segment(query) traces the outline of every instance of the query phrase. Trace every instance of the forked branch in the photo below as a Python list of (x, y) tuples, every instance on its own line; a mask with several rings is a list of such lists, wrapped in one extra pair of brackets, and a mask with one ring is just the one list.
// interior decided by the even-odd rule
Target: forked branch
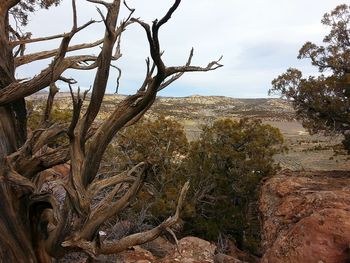
[(127, 172), (125, 171), (117, 175), (111, 176), (105, 179), (99, 180), (94, 180), (90, 186), (89, 184), (88, 191), (93, 194), (92, 195), (96, 196), (100, 191), (108, 187), (119, 184), (125, 182), (134, 182), (136, 177), (131, 175), (134, 173), (139, 169), (145, 165), (145, 163), (141, 162), (135, 166)]
[[(127, 98), (119, 104), (109, 118), (102, 123), (99, 128), (91, 139), (90, 147), (86, 150), (86, 158), (83, 175), (84, 185), (89, 185), (94, 179), (97, 173), (100, 162), (106, 146), (110, 143), (114, 136), (121, 128), (135, 123), (152, 105), (155, 100), (157, 92), (167, 86), (180, 77), (186, 72), (195, 71), (207, 71), (214, 70), (222, 66), (219, 62), (221, 58), (217, 61), (210, 62), (207, 67), (191, 66), (193, 54), (192, 50), (185, 66), (179, 67), (166, 67), (163, 62), (158, 37), (158, 29), (168, 21), (178, 5), (180, 1), (177, 0), (164, 17), (159, 22), (153, 21), (152, 32), (150, 26), (138, 19), (132, 18), (131, 20), (141, 25), (145, 30), (149, 44), (151, 56), (154, 66), (151, 68), (149, 60), (147, 63), (147, 71), (144, 83), (136, 94)], [(155, 77), (151, 75), (156, 68), (157, 70)], [(96, 101), (92, 99), (89, 108)], [(166, 77), (171, 77), (167, 82)], [(98, 108), (101, 107), (99, 103)]]

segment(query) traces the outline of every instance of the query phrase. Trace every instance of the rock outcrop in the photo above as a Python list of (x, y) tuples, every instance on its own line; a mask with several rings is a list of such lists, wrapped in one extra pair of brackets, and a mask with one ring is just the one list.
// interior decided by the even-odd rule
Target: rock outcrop
[(280, 175), (270, 179), (263, 185), (260, 200), (260, 206), (263, 216), (263, 246), (265, 253), (261, 262), (266, 263), (334, 263), (345, 263), (350, 262), (350, 172), (292, 172), (286, 171)]
[[(178, 241), (178, 246), (173, 245), (171, 249), (166, 256), (161, 258), (157, 257), (149, 251), (137, 246), (132, 248), (128, 251), (123, 252), (117, 255), (117, 262), (132, 263), (177, 263), (175, 262), (184, 263), (244, 263), (244, 262), (235, 257), (219, 253), (216, 252), (217, 246), (207, 241), (200, 239), (196, 237), (185, 237)], [(163, 242), (160, 238), (156, 243), (164, 243), (164, 239)], [(155, 245), (150, 244), (151, 247)]]

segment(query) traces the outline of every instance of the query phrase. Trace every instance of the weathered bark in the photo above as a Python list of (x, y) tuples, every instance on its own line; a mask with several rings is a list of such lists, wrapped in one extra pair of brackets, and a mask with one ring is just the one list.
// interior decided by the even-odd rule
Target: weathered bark
[(17, 146), (17, 140), (15, 134), (15, 125), (14, 118), (12, 113), (8, 107), (0, 107), (0, 157), (1, 159), (5, 157), (10, 153), (14, 152), (16, 150)]
[[(8, 262), (37, 262), (35, 253), (31, 243), (31, 237), (29, 223), (26, 217), (27, 213), (27, 208), (25, 202), (28, 197), (21, 187), (17, 187), (9, 182), (7, 178), (8, 174), (8, 168), (4, 160), (7, 155), (13, 153), (21, 144), (25, 138), (25, 117), (20, 112), (24, 110), (24, 102), (23, 98), (17, 102), (0, 107), (0, 212), (0, 258), (4, 259)], [(7, 11), (9, 6), (5, 5), (10, 3), (5, 1), (0, 6), (0, 90), (14, 81), (14, 63), (11, 49), (8, 44), (8, 18)]]
[(43, 123), (48, 124), (50, 120), (50, 117), (53, 105), (55, 95), (59, 92), (59, 88), (57, 87), (55, 83), (51, 83), (50, 85), (49, 94), (46, 105), (44, 116)]
[[(18, 133), (18, 129), (19, 120), (16, 120), (16, 112), (15, 108), (20, 109), (22, 106), (10, 104), (0, 108), (0, 158), (1, 158), (12, 152), (16, 150), (20, 143), (26, 137), (22, 135), (21, 139)], [(12, 83), (15, 79), (14, 74), (14, 62), (13, 58), (12, 51), (8, 44), (8, 17), (7, 12), (4, 6), (0, 6), (0, 73), (0, 90)], [(19, 128), (23, 131), (23, 127)], [(19, 114), (20, 117), (24, 117), (22, 116)]]
[(1, 200), (0, 205), (1, 212), (0, 215), (0, 257), (3, 261), (5, 259), (9, 262), (37, 262), (35, 253), (31, 243), (30, 236), (31, 236), (26, 229), (28, 229), (28, 225), (24, 224), (19, 216), (20, 215), (25, 215), (27, 209), (21, 205), (17, 195), (14, 190), (6, 181), (3, 176), (1, 176), (0, 195)]

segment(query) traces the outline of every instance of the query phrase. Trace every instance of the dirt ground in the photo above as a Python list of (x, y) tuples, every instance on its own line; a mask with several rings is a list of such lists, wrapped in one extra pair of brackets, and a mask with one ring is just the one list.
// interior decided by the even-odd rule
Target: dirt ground
[(342, 138), (341, 136), (324, 136), (319, 134), (311, 135), (304, 129), (300, 123), (296, 121), (284, 122), (266, 122), (273, 126), (279, 128), (284, 136), (286, 145), (289, 149), (287, 153), (276, 156), (276, 160), (280, 163), (281, 167), (293, 170), (350, 170), (350, 162), (349, 157), (345, 154), (336, 154), (333, 148), (341, 144)]

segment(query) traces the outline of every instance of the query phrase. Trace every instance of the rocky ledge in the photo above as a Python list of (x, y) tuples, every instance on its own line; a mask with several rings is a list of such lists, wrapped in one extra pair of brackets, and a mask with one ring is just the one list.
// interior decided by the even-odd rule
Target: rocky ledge
[(334, 263), (345, 263), (350, 262), (350, 172), (331, 171), (323, 172), (296, 172), (284, 171), (279, 175), (266, 181), (262, 188), (260, 200), (260, 207), (263, 217), (263, 247), (265, 251), (261, 263)]

